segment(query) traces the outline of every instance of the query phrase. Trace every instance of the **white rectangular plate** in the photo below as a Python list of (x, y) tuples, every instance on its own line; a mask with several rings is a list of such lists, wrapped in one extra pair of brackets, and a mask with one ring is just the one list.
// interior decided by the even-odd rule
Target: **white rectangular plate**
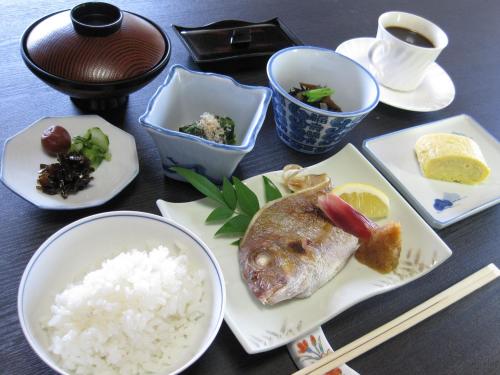
[[(410, 128), (373, 138), (364, 141), (363, 148), (373, 162), (410, 202), (432, 227), (440, 229), (497, 204), (500, 200), (500, 145), (496, 139), (483, 128), (470, 116), (462, 114), (454, 117)], [(414, 146), (419, 137), (426, 134), (439, 132), (444, 133), (453, 133), (468, 136), (477, 142), (491, 170), (491, 174), (483, 183), (476, 185), (470, 185), (434, 180), (426, 178), (422, 175), (414, 150)]]
[[(349, 144), (332, 157), (307, 169), (310, 173), (328, 173), (335, 185), (350, 182), (360, 182), (372, 184), (386, 193), (390, 199), (391, 207), (390, 219), (401, 222), (403, 230), (403, 247), (399, 266), (393, 273), (382, 275), (359, 263), (355, 258), (351, 258), (346, 267), (328, 283), (310, 297), (303, 299), (296, 299), (272, 306), (263, 306), (249, 291), (240, 275), (237, 246), (231, 245), (234, 239), (214, 238), (214, 234), (220, 225), (206, 225), (205, 219), (214, 207), (207, 199), (186, 203), (172, 203), (161, 200), (156, 201), (163, 215), (172, 218), (192, 230), (201, 237), (214, 253), (221, 266), (226, 283), (227, 297), (225, 320), (247, 352), (251, 354), (270, 350), (289, 343), (359, 302), (378, 294), (383, 293), (403, 285), (425, 274), (451, 256), (451, 251), (448, 247), (371, 164), (362, 155), (355, 147)], [(248, 186), (256, 193), (262, 205), (264, 194), (263, 181), (260, 174), (245, 181)], [(281, 171), (265, 173), (284, 192), (281, 182)]]

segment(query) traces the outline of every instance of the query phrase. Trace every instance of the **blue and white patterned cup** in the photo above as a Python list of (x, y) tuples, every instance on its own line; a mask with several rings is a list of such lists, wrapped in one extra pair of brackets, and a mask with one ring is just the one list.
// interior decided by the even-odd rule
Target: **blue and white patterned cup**
[[(316, 154), (328, 152), (372, 110), (379, 102), (379, 87), (374, 77), (358, 63), (342, 55), (327, 49), (309, 46), (299, 46), (284, 49), (277, 52), (270, 59), (267, 66), (267, 72), (271, 88), (273, 92), (272, 99), (277, 133), (280, 139), (290, 147), (298, 151), (311, 154)], [(288, 93), (293, 87), (298, 87), (300, 82), (320, 85), (329, 87), (335, 90), (333, 100), (342, 108), (343, 112), (335, 112), (319, 109), (301, 102)]]

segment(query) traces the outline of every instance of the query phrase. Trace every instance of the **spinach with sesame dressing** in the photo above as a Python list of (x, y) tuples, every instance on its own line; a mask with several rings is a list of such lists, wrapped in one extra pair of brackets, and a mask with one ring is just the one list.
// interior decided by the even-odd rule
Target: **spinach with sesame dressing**
[(188, 125), (180, 127), (178, 131), (185, 133), (218, 143), (230, 145), (234, 145), (236, 143), (235, 134), (235, 122), (229, 117), (225, 117), (211, 114), (211, 113), (206, 112), (201, 115), (199, 120)]

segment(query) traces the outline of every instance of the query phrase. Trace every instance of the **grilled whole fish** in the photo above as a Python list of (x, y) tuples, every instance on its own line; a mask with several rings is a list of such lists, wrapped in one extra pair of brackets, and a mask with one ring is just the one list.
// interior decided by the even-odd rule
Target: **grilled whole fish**
[(241, 273), (249, 288), (263, 304), (271, 305), (287, 299), (307, 297), (311, 295), (339, 272), (359, 246), (358, 238), (333, 225), (317, 206), (318, 197), (327, 193), (330, 189), (330, 182), (326, 181), (318, 185), (269, 203), (255, 214), (240, 244), (239, 259)]

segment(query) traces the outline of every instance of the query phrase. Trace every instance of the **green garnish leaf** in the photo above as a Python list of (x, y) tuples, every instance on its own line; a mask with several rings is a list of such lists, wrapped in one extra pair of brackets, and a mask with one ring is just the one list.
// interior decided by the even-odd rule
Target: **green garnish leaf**
[(233, 186), (230, 182), (226, 177), (223, 177), (222, 193), (223, 195), (224, 200), (228, 207), (234, 211), (236, 207), (237, 203), (237, 199), (236, 192)]
[(216, 237), (221, 235), (230, 236), (239, 236), (244, 234), (251, 220), (249, 216), (241, 214), (233, 217), (226, 222), (215, 234)]
[(334, 91), (333, 89), (326, 87), (325, 88), (321, 88), (303, 91), (303, 95), (307, 98), (307, 102), (311, 102), (310, 103), (319, 101), (328, 96), (333, 95)]
[(206, 219), (206, 223), (210, 223), (228, 219), (229, 218), (233, 215), (234, 211), (225, 206), (222, 206), (215, 208)]
[(258, 199), (254, 192), (252, 191), (237, 178), (233, 176), (233, 182), (237, 197), (238, 205), (242, 212), (247, 215), (251, 218), (260, 208), (259, 204)]
[(201, 175), (189, 169), (181, 167), (171, 167), (170, 169), (177, 173), (186, 179), (190, 184), (207, 197), (217, 202), (222, 204), (223, 206), (227, 206), (222, 193), (217, 186), (204, 176)]
[[(242, 236), (246, 231), (253, 216), (260, 208), (258, 199), (254, 192), (251, 190), (237, 178), (233, 176), (233, 185), (225, 176), (223, 179), (222, 192), (218, 187), (205, 177), (192, 170), (178, 166), (169, 168), (186, 179), (195, 188), (209, 198), (220, 204), (209, 215), (206, 219), (207, 224), (228, 219), (215, 234), (215, 237), (220, 236)], [(278, 188), (269, 180), (266, 184), (266, 196), (275, 199), (282, 196)], [(239, 246), (239, 240), (232, 243)]]
[(241, 238), (231, 243), (231, 245), (234, 245), (239, 247), (241, 239)]
[(276, 185), (267, 177), (263, 176), (265, 192), (266, 203), (282, 197), (282, 195), (280, 191)]

